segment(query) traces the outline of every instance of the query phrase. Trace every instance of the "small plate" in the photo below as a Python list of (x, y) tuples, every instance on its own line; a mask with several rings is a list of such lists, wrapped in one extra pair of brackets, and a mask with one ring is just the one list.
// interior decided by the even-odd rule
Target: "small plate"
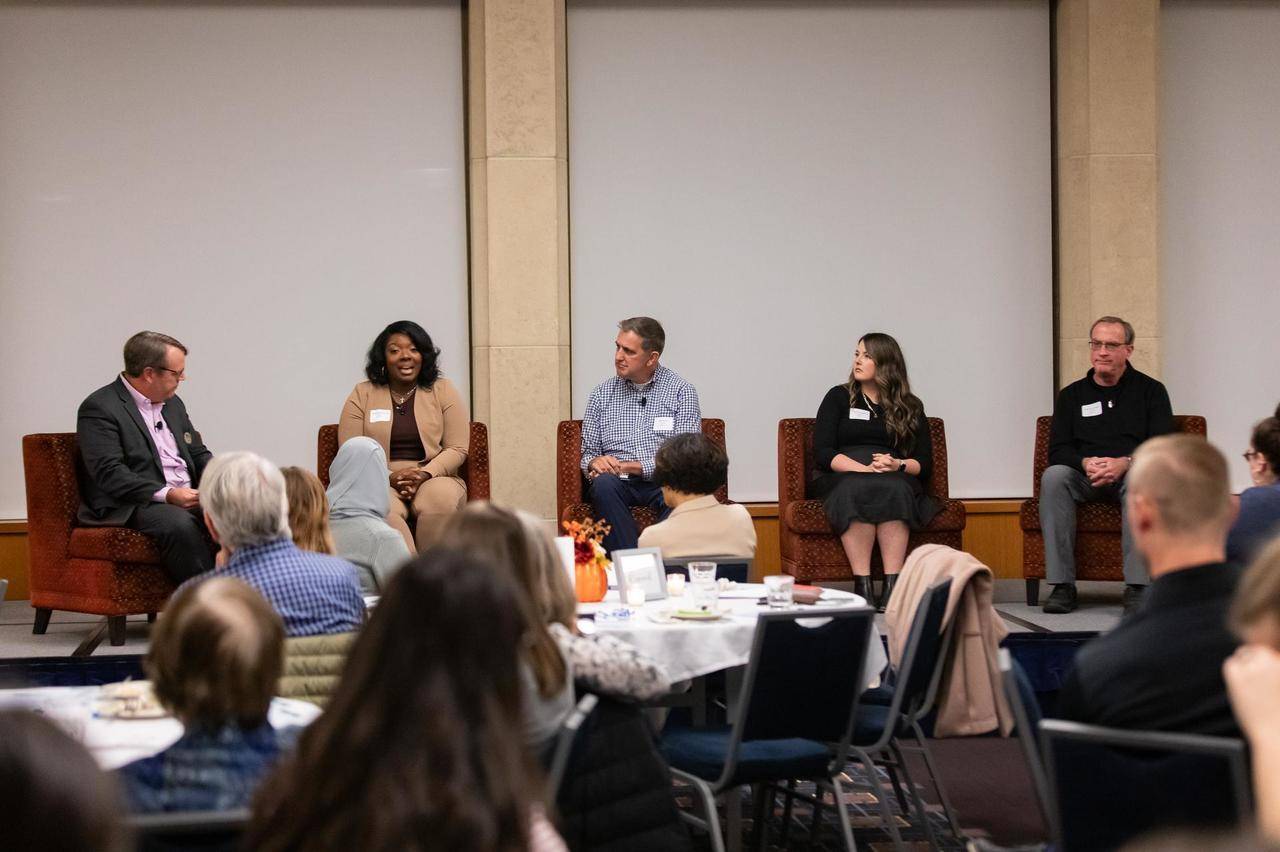
[(723, 617), (723, 613), (718, 611), (713, 612), (709, 611), (689, 610), (677, 610), (671, 614), (673, 618), (682, 620), (701, 621), (717, 620)]

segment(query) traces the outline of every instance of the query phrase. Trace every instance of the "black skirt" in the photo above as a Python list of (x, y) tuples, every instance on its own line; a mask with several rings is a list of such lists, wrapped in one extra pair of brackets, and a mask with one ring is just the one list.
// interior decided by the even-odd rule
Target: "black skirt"
[[(904, 521), (912, 531), (924, 528), (940, 510), (940, 504), (925, 492), (919, 478), (903, 472), (871, 473), (829, 471), (818, 475), (811, 485), (811, 494), (824, 500), (825, 513), (833, 529), (840, 535), (854, 522), (877, 524), (889, 521)], [(892, 452), (888, 448), (878, 447), (841, 448), (842, 453), (863, 464), (869, 464), (874, 453)]]

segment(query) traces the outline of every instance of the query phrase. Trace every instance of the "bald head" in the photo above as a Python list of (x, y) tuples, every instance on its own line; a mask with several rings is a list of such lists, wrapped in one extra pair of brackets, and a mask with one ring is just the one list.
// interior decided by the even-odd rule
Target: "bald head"
[(1134, 454), (1132, 467), (1128, 474), (1128, 494), (1131, 501), (1140, 500), (1154, 509), (1155, 516), (1166, 534), (1177, 537), (1224, 537), (1233, 517), (1229, 488), (1227, 461), (1219, 451), (1200, 436), (1177, 434), (1157, 437), (1142, 444)]

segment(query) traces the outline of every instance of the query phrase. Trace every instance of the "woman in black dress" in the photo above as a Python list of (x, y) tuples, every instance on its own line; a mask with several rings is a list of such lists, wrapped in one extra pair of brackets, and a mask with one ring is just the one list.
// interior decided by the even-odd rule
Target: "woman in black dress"
[(925, 527), (940, 508), (924, 491), (922, 483), (931, 474), (932, 444), (922, 403), (910, 390), (905, 360), (896, 340), (885, 333), (868, 333), (858, 342), (848, 383), (830, 389), (817, 412), (814, 435), (815, 478), (809, 490), (825, 501), (825, 512), (833, 529), (837, 531), (853, 572), (856, 593), (873, 602), (870, 578), (872, 546), (878, 541), (886, 579), (879, 608), (887, 602), (905, 559), (909, 530)]

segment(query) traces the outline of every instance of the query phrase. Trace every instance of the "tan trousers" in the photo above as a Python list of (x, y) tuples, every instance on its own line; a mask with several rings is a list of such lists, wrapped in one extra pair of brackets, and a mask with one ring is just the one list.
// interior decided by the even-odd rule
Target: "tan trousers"
[[(388, 484), (391, 500), (387, 523), (404, 537), (411, 553), (421, 552), (430, 547), (438, 536), (440, 526), (449, 515), (459, 510), (466, 502), (466, 486), (461, 478), (454, 476), (436, 476), (421, 484), (411, 501), (406, 501)], [(389, 470), (393, 472), (418, 466), (416, 462), (401, 460), (389, 462)], [(409, 517), (414, 519), (413, 532), (409, 528)]]

